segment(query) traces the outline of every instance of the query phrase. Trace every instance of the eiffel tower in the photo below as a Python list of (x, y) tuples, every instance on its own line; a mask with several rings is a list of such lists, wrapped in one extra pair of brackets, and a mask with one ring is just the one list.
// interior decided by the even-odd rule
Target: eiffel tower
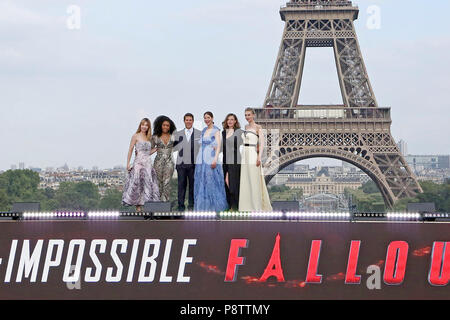
[[(353, 164), (368, 174), (380, 189), (387, 207), (391, 209), (399, 199), (414, 196), (422, 190), (391, 135), (391, 119), (390, 108), (379, 107), (372, 89), (363, 59), (353, 22), (358, 18), (359, 9), (348, 0), (292, 0), (279, 10), (281, 17), (285, 24), (282, 40), (272, 77), (263, 108), (256, 109), (256, 122), (263, 127), (265, 134), (265, 157), (264, 172), (267, 184), (280, 170), (293, 163), (307, 158), (324, 157), (339, 159)], [(334, 52), (343, 105), (298, 105), (298, 101), (307, 47), (332, 47)]]

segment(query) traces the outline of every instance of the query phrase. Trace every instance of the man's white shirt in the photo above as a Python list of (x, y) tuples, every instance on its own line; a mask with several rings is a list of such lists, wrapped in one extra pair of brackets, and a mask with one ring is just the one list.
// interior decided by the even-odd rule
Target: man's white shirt
[(185, 130), (185, 134), (187, 138), (187, 139), (189, 143), (193, 130), (193, 128), (187, 129), (186, 127)]

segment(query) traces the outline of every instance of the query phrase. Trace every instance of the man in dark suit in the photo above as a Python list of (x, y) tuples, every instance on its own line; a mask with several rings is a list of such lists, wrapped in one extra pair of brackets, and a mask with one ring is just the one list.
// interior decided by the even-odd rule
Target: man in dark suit
[(201, 132), (193, 127), (194, 117), (191, 113), (187, 113), (184, 117), (185, 128), (175, 133), (175, 146), (174, 148), (177, 153), (177, 160), (176, 167), (178, 178), (178, 211), (185, 211), (185, 198), (187, 183), (189, 183), (189, 191), (188, 210), (193, 210), (194, 206), (194, 184), (195, 162), (199, 149), (199, 141), (201, 137)]

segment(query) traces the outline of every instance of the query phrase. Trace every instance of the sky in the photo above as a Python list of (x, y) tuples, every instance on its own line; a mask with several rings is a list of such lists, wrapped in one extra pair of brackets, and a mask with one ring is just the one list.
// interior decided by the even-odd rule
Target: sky
[[(27, 167), (58, 167), (63, 165), (107, 168), (119, 165), (125, 166), (129, 142), (143, 116), (154, 120), (160, 114), (169, 115), (181, 129), (183, 114), (189, 111), (196, 116), (197, 126), (202, 127), (201, 117), (205, 111), (213, 111), (216, 124), (220, 124), (228, 112), (235, 112), (244, 123), (243, 113), (246, 106), (262, 107), (273, 70), (284, 26), (277, 11), (287, 2), (280, 0), (226, 0), (167, 1), (139, 0), (130, 1), (106, 0), (0, 0), (0, 170), (7, 170), (13, 164), (24, 162)], [(360, 7), (359, 19), (355, 23), (363, 56), (379, 106), (392, 108), (392, 134), (396, 140), (405, 139), (411, 154), (450, 154), (449, 98), (450, 86), (449, 76), (450, 26), (447, 17), (450, 7), (449, 0), (422, 1), (418, 0), (360, 0), (352, 2)], [(299, 104), (342, 104), (332, 48), (308, 48)], [(368, 8), (379, 8), (379, 28), (369, 27), (375, 16)], [(79, 9), (79, 20), (73, 10)]]

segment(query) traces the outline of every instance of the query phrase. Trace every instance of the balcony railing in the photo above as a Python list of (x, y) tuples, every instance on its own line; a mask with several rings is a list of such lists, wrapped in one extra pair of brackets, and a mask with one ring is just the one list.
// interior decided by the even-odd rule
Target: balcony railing
[(331, 106), (329, 107), (308, 107), (286, 108), (274, 108), (268, 107), (255, 109), (257, 120), (303, 120), (308, 121), (313, 119), (332, 120), (350, 120), (354, 119), (365, 120), (382, 120), (391, 121), (390, 108), (352, 108)]
[(295, 0), (291, 0), (286, 4), (288, 7), (299, 6), (305, 7), (308, 6), (312, 7), (321, 6), (352, 6), (352, 1), (346, 0)]

